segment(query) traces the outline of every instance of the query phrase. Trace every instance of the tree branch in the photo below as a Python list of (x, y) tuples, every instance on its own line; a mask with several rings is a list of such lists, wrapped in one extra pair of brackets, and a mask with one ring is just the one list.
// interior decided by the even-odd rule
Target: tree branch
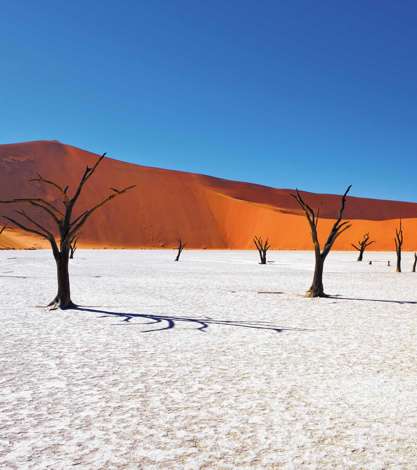
[(70, 202), (73, 207), (75, 203), (78, 199), (85, 184), (88, 180), (94, 173), (99, 165), (105, 157), (107, 153), (103, 153), (97, 160), (93, 166), (91, 168), (87, 166), (81, 179), (74, 195), (71, 199)]
[(315, 214), (312, 208), (305, 202), (300, 193), (298, 189), (296, 189), (296, 194), (290, 194), (297, 202), (303, 210), (309, 223), (311, 231), (312, 238), (316, 254), (317, 255), (321, 254), (321, 249), (318, 237), (317, 226), (319, 218), (319, 211)]
[(17, 210), (16, 213), (20, 215), (37, 227), (40, 230), (44, 233), (46, 238), (51, 239), (49, 238), (54, 238), (54, 235), (49, 231), (41, 225), (34, 220), (34, 219), (29, 216), (22, 210)]
[(117, 197), (136, 187), (136, 185), (131, 185), (110, 195), (92, 208), (84, 212), (72, 222), (71, 221), (69, 235), (70, 239), (77, 233), (84, 224), (93, 213), (98, 209), (116, 197)]
[(65, 199), (69, 199), (68, 198), (67, 192), (68, 188), (67, 186), (65, 189), (53, 181), (51, 180), (46, 179), (43, 177), (38, 173), (38, 177), (37, 178), (33, 178), (28, 181), (33, 182), (38, 182), (50, 185), (54, 187), (56, 189), (63, 195)]
[(7, 216), (3, 216), (4, 218), (23, 230), (28, 232), (31, 233), (36, 234), (44, 238), (49, 240), (49, 238), (43, 233), (36, 230), (32, 228), (28, 227), (12, 218)]
[(52, 211), (54, 211), (59, 215), (63, 216), (63, 213), (51, 203), (41, 198), (14, 198), (16, 199), (6, 200), (0, 200), (0, 204), (26, 203), (33, 204), (31, 205), (37, 204), (37, 207), (40, 207), (42, 205), (46, 205), (41, 207), (45, 210), (47, 209), (47, 208)]

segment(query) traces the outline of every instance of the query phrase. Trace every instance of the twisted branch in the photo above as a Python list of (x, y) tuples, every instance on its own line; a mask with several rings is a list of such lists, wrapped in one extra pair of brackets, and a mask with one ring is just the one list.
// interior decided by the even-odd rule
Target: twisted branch
[(315, 249), (316, 254), (323, 258), (327, 256), (337, 238), (343, 233), (351, 227), (350, 221), (342, 221), (345, 208), (347, 196), (351, 188), (351, 185), (349, 185), (342, 197), (338, 215), (338, 217), (332, 226), (322, 251), (321, 246), (319, 241), (317, 228), (319, 219), (319, 210), (315, 213), (311, 207), (304, 200), (300, 192), (296, 188), (296, 194), (290, 194), (297, 202), (304, 212), (310, 226), (312, 239)]

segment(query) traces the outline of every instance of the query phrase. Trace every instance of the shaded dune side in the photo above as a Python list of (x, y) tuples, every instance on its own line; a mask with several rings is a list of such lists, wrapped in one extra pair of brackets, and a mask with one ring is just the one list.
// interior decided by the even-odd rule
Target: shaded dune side
[[(111, 159), (105, 159), (86, 188), (79, 206), (80, 211), (100, 200), (112, 186), (118, 188), (134, 184), (138, 186), (131, 193), (120, 197), (95, 214), (82, 231), (82, 246), (129, 248), (140, 247), (173, 247), (181, 237), (192, 248), (252, 248), (252, 239), (255, 234), (268, 236), (276, 249), (312, 249), (308, 225), (288, 190), (225, 180), (207, 176), (135, 165)], [(38, 173), (74, 189), (86, 165), (92, 165), (97, 155), (53, 140), (18, 144), (0, 145), (0, 198), (40, 195), (56, 203), (56, 194), (51, 188), (28, 182)], [(393, 250), (393, 233), (399, 217), (404, 218), (405, 236), (404, 249), (417, 249), (417, 204), (349, 197), (346, 214), (352, 221), (353, 227), (336, 242), (336, 249), (351, 249), (351, 242), (360, 238), (368, 230), (377, 241), (373, 248), (379, 250)], [(330, 228), (340, 200), (339, 196), (304, 193), (307, 200), (315, 207), (320, 207), (321, 219), (319, 227), (321, 235)], [(0, 247), (46, 246), (44, 242), (15, 230), (8, 230), (0, 238)], [(0, 209), (2, 214), (11, 214), (12, 207), (3, 205)], [(38, 214), (46, 224), (45, 214)]]
[[(205, 187), (218, 193), (226, 195), (236, 199), (258, 204), (270, 206), (283, 212), (301, 215), (301, 210), (291, 194), (296, 190), (288, 189), (277, 189), (255, 184), (228, 180), (201, 175), (197, 175)], [(398, 218), (417, 218), (417, 207), (416, 203), (353, 197), (349, 195), (345, 213), (347, 219), (376, 220), (386, 220)], [(333, 218), (338, 211), (340, 203), (340, 196), (336, 195), (309, 193), (311, 192), (299, 191), (314, 209), (320, 209), (320, 218)], [(341, 188), (342, 192), (347, 188)]]

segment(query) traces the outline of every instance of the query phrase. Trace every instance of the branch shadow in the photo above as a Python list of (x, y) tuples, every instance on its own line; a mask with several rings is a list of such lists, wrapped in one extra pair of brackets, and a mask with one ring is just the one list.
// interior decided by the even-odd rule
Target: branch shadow
[(14, 278), (21, 279), (25, 279), (29, 278), (27, 276), (13, 275), (0, 275), (0, 278)]
[(206, 332), (210, 325), (217, 325), (260, 330), (271, 331), (279, 333), (285, 331), (313, 331), (315, 330), (301, 328), (283, 327), (275, 325), (270, 322), (262, 321), (244, 321), (222, 320), (214, 319), (210, 317), (198, 318), (192, 317), (168, 315), (115, 312), (100, 309), (77, 306), (76, 311), (99, 314), (104, 314), (98, 318), (119, 318), (123, 322), (118, 325), (131, 325), (132, 320), (150, 320), (146, 322), (135, 323), (139, 326), (146, 325), (160, 325), (160, 328), (143, 330), (142, 333), (162, 331), (173, 329), (180, 323), (187, 324), (195, 326), (197, 331)]
[(328, 298), (338, 300), (358, 301), (373, 302), (388, 303), (392, 303), (402, 305), (408, 305), (406, 304), (412, 305), (416, 305), (417, 301), (408, 301), (392, 300), (382, 299), (362, 298), (346, 297), (339, 295), (329, 295)]

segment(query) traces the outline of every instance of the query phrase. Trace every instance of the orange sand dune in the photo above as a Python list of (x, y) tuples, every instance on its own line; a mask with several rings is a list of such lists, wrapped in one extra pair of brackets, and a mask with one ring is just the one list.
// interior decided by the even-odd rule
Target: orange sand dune
[[(275, 189), (258, 185), (225, 180), (202, 175), (134, 165), (108, 158), (104, 160), (86, 189), (79, 207), (80, 211), (106, 195), (109, 187), (122, 187), (134, 184), (138, 186), (132, 192), (115, 200), (92, 217), (82, 232), (83, 246), (131, 248), (138, 247), (173, 247), (180, 237), (192, 248), (251, 248), (254, 234), (270, 238), (274, 249), (312, 249), (308, 224), (287, 189)], [(86, 165), (91, 165), (97, 156), (92, 153), (54, 141), (38, 141), (18, 144), (0, 145), (0, 199), (39, 195), (53, 202), (57, 200), (57, 196), (51, 188), (28, 182), (39, 173), (73, 189)], [(392, 250), (394, 246), (393, 236), (399, 217), (403, 219), (406, 250), (417, 250), (417, 204), (350, 197), (347, 203), (346, 216), (352, 220), (352, 228), (336, 242), (336, 249), (351, 249), (351, 243), (369, 231), (377, 243), (371, 247), (376, 250)], [(340, 196), (304, 193), (306, 199), (315, 208), (319, 207), (322, 219), (319, 226), (321, 234), (327, 232), (337, 211)], [(5, 231), (0, 237), (0, 247), (37, 247), (46, 246), (44, 241), (13, 229)], [(0, 214), (7, 215), (12, 213), (13, 206), (1, 205)], [(39, 213), (45, 224), (47, 219)]]

